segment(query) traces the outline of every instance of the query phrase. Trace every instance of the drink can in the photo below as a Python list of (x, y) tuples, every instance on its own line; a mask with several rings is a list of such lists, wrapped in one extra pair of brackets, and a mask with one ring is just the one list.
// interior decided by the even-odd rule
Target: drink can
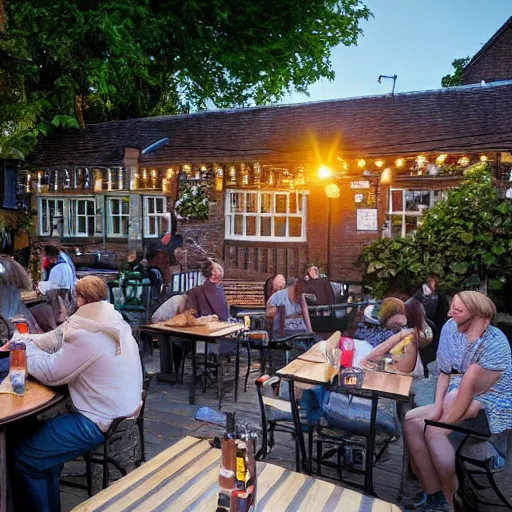
[(25, 370), (11, 370), (10, 379), (13, 392), (18, 396), (23, 396), (25, 392), (26, 379)]
[(354, 342), (352, 338), (342, 337), (340, 341), (341, 355), (340, 366), (344, 368), (350, 368), (353, 366), (354, 350), (355, 352), (354, 346)]
[(249, 315), (245, 315), (244, 318), (244, 323), (245, 329), (249, 330), (251, 326), (251, 317)]

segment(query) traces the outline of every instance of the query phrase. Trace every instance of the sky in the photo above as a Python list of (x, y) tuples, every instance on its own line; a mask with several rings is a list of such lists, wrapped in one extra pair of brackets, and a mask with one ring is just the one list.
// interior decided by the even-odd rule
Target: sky
[(512, 14), (512, 0), (364, 0), (375, 16), (361, 25), (364, 33), (359, 39), (358, 46), (348, 47), (341, 45), (333, 49), (331, 59), (336, 76), (333, 82), (324, 79), (309, 87), (310, 98), (303, 94), (287, 95), (281, 103), (294, 103), (391, 93), (393, 80), (382, 80), (382, 85), (377, 82), (379, 75), (397, 75), (396, 93), (441, 88), (441, 78), (453, 71), (451, 64), (454, 59), (474, 55)]

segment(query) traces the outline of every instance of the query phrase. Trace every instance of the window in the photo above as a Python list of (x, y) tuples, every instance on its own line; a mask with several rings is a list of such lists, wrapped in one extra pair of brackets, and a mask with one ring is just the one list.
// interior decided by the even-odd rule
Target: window
[(51, 236), (53, 233), (53, 226), (55, 225), (54, 218), (59, 217), (64, 218), (64, 200), (51, 198), (39, 198), (39, 232), (40, 236)]
[(144, 199), (144, 237), (157, 237), (164, 233), (168, 232), (170, 228), (170, 214), (167, 208), (167, 197), (147, 196)]
[(389, 201), (389, 237), (404, 237), (415, 232), (422, 221), (423, 212), (427, 209), (433, 206), (437, 202), (446, 198), (447, 191), (439, 191), (391, 189)]
[(228, 190), (226, 194), (225, 217), (226, 222), (225, 229), (226, 239), (273, 241), (306, 241), (306, 193), (297, 191), (293, 192), (287, 191), (246, 191)]
[(95, 200), (91, 198), (92, 199), (70, 199), (70, 214), (69, 221), (70, 219), (69, 232), (70, 236), (75, 236), (79, 237), (84, 236), (93, 236), (96, 230), (96, 223)]
[(120, 197), (118, 198), (107, 198), (107, 235), (113, 237), (128, 237), (129, 215), (129, 197)]

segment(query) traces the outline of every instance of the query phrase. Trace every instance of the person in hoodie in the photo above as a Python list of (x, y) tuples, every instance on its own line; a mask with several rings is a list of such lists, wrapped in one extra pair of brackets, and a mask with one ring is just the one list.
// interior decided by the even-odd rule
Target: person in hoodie
[(34, 434), (20, 442), (14, 450), (16, 496), (26, 501), (19, 510), (60, 511), (59, 475), (65, 462), (71, 460), (103, 442), (105, 433), (116, 417), (137, 415), (141, 407), (142, 383), (143, 377), (138, 348), (130, 327), (110, 303), (106, 302), (108, 291), (106, 284), (97, 276), (88, 276), (78, 282), (76, 288), (78, 311), (57, 329), (45, 334), (32, 336), (33, 340), (27, 343), (27, 357), (28, 371), (40, 382), (49, 386), (68, 385), (72, 405), (69, 412), (44, 422)]

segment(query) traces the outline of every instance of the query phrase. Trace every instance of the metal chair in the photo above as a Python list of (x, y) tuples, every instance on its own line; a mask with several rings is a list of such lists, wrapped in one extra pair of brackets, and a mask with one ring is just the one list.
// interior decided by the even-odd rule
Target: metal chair
[[(496, 506), (503, 505), (512, 511), (512, 503), (504, 494), (495, 480), (495, 475), (505, 469), (512, 447), (511, 430), (498, 434), (491, 434), (485, 414), (482, 410), (476, 418), (469, 419), (456, 424), (450, 424), (428, 420), (425, 420), (425, 429), (431, 426), (449, 430), (459, 435), (461, 440), (456, 452), (456, 470), (459, 486), (455, 496), (455, 508), (457, 512), (477, 512), (480, 504)], [(482, 492), (491, 489), (501, 503), (491, 502)]]

